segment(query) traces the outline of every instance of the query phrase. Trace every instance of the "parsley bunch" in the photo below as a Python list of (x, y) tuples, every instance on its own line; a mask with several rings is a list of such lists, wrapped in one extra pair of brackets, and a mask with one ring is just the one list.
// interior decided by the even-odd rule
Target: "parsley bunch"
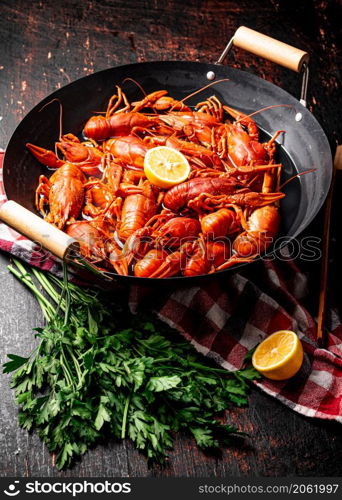
[[(200, 448), (215, 448), (228, 443), (231, 434), (242, 434), (233, 426), (221, 422), (214, 417), (232, 404), (240, 406), (247, 403), (248, 382), (258, 376), (252, 367), (233, 372), (214, 367), (176, 333), (157, 320), (142, 315), (132, 316), (126, 307), (111, 303), (93, 291), (83, 289), (68, 282), (65, 267), (63, 280), (31, 268), (30, 272), (19, 262), (14, 260), (15, 266), (9, 266), (10, 271), (29, 287), (36, 297), (46, 319), (46, 327), (35, 329), (39, 344), (27, 359), (10, 353), (4, 367), (4, 373), (12, 372), (12, 386), (15, 390), (16, 401), (20, 407), (19, 422), (24, 429), (36, 431), (51, 452), (55, 453), (57, 466), (61, 468), (69, 466), (92, 446), (108, 437), (119, 439), (129, 438), (151, 461), (164, 462), (167, 450), (172, 448), (173, 433), (180, 431), (191, 433)], [(45, 292), (41, 292), (36, 284), (37, 280)]]

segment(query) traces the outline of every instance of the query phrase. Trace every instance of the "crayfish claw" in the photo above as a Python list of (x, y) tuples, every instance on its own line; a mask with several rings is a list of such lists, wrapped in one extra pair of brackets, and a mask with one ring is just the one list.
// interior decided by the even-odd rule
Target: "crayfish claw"
[(30, 143), (27, 143), (26, 146), (27, 148), (40, 163), (50, 168), (56, 169), (62, 166), (65, 162), (59, 159), (53, 151), (40, 147)]

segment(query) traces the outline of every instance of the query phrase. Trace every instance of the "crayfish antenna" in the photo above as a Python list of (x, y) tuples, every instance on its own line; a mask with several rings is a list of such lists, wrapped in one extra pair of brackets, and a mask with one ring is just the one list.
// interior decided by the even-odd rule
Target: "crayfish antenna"
[(212, 82), (204, 86), (180, 100), (180, 102), (183, 102), (203, 91), (212, 86), (225, 81), (229, 81), (228, 77), (223, 79), (221, 79), (214, 82)]
[(233, 108), (229, 107), (225, 105), (223, 106), (224, 110), (234, 118), (238, 118), (235, 123), (237, 123), (247, 118), (250, 118), (255, 115), (264, 111), (275, 108), (280, 107), (285, 107), (294, 108), (294, 106), (293, 105), (283, 104), (278, 104), (274, 105), (271, 105), (260, 109), (253, 112), (249, 114), (245, 114)]
[(57, 98), (55, 98), (53, 99), (42, 106), (39, 110), (40, 113), (46, 106), (47, 106), (53, 103), (54, 102), (58, 102), (60, 111), (59, 112), (59, 140), (61, 140), (63, 134), (62, 131), (62, 126), (63, 110), (61, 101)]
[(296, 178), (309, 173), (313, 172), (317, 170), (316, 168), (312, 168), (312, 169), (307, 170), (296, 174), (291, 177), (284, 182), (284, 183), (280, 185), (279, 190), (283, 189), (285, 186)]
[(127, 77), (122, 80), (122, 85), (128, 81), (129, 81), (135, 84), (146, 98), (147, 94), (147, 93), (139, 83), (134, 79), (130, 77)]

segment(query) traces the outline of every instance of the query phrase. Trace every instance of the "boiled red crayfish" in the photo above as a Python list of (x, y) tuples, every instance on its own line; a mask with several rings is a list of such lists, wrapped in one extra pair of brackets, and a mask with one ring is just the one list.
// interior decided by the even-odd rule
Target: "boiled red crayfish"
[[(76, 220), (82, 210), (84, 199), (84, 184), (86, 180), (85, 176), (79, 167), (73, 164), (68, 163), (64, 163), (61, 167), (57, 169), (48, 180), (43, 174), (39, 179), (39, 184), (36, 193), (36, 207), (44, 216), (45, 220), (55, 225), (62, 230), (67, 221)], [(49, 206), (49, 213), (46, 214), (44, 207), (47, 203)]]
[(153, 92), (145, 96), (142, 100), (131, 103), (135, 107), (131, 110), (134, 112), (140, 111), (145, 108), (149, 108), (153, 109), (157, 111), (165, 111), (170, 109), (174, 110), (189, 111), (191, 110), (181, 101), (176, 100), (171, 97), (167, 95), (169, 93), (165, 90), (158, 90), (160, 91)]
[(62, 136), (58, 142), (56, 142), (56, 146), (64, 155), (66, 159), (62, 160), (52, 151), (27, 142), (26, 146), (39, 162), (50, 168), (56, 169), (62, 166), (65, 162), (76, 164), (86, 175), (101, 175), (100, 167), (104, 154), (95, 144), (87, 142), (82, 143), (79, 139), (72, 134), (67, 134)]
[(116, 160), (121, 162), (126, 165), (136, 167), (143, 170), (144, 164), (144, 160), (146, 153), (152, 146), (145, 141), (138, 137), (131, 135), (108, 139), (104, 144), (104, 150), (111, 153)]
[(117, 230), (118, 235), (120, 239), (125, 240), (130, 236), (138, 229), (142, 228), (151, 217), (155, 215), (157, 211), (157, 207), (155, 195), (151, 184), (146, 180), (141, 187), (132, 186), (133, 194), (128, 194), (123, 203), (121, 214), (119, 216), (119, 220)]

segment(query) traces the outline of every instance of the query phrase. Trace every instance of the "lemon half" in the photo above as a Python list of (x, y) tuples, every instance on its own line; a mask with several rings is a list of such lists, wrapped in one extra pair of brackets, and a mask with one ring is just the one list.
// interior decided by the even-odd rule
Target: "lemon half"
[(147, 151), (144, 161), (144, 171), (147, 178), (153, 185), (163, 188), (168, 188), (185, 181), (188, 177), (190, 173), (190, 166), (185, 156), (177, 150), (171, 148), (166, 146), (157, 146)]
[(255, 369), (267, 378), (275, 380), (285, 380), (294, 376), (299, 370), (303, 361), (303, 349), (301, 341), (294, 331), (287, 330), (281, 330), (274, 333), (262, 341), (256, 349), (252, 358), (252, 363)]

